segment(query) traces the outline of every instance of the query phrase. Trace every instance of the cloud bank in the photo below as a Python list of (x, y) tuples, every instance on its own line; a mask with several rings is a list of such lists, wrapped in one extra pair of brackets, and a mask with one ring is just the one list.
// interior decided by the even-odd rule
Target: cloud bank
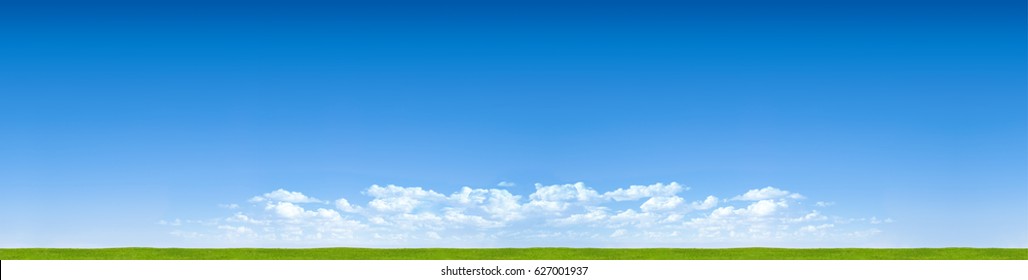
[(322, 200), (294, 191), (279, 189), (253, 197), (245, 204), (222, 208), (232, 211), (226, 217), (158, 223), (173, 228), (172, 234), (186, 239), (221, 242), (219, 244), (286, 247), (317, 246), (410, 247), (512, 247), (545, 246), (635, 247), (803, 246), (859, 242), (881, 233), (879, 227), (893, 221), (887, 218), (848, 218), (826, 215), (827, 203), (804, 204), (806, 196), (774, 187), (748, 190), (729, 199), (720, 199), (714, 195), (685, 195), (690, 189), (675, 182), (630, 186), (603, 192), (578, 183), (550, 185), (535, 184), (533, 193), (525, 195), (514, 194), (508, 189), (513, 183), (497, 188), (477, 188), (465, 187), (448, 194), (425, 188), (390, 185), (372, 185), (356, 196)]

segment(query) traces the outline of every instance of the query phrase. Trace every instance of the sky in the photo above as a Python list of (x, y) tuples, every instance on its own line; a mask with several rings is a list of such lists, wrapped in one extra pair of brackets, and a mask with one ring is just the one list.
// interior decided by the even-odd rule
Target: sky
[(328, 247), (520, 247), (543, 246), (584, 247), (1028, 247), (1028, 46), (1025, 1), (978, 1), (506, 1), (339, 1), (166, 1), (120, 2), (4, 1), (0, 7), (0, 247)]

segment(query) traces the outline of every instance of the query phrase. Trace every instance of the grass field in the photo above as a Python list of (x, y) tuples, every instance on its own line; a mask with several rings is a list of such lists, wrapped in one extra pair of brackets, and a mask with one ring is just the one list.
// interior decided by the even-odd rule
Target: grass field
[(215, 249), (145, 248), (66, 249), (62, 248), (25, 248), (21, 249), (0, 249), (0, 260), (1028, 260), (1028, 248), (932, 248), (886, 249), (851, 248), (825, 249), (745, 248), (715, 249), (645, 248), (637, 249), (561, 248), (516, 248), (470, 249), (431, 248), (409, 249), (331, 248), (296, 249), (245, 248)]

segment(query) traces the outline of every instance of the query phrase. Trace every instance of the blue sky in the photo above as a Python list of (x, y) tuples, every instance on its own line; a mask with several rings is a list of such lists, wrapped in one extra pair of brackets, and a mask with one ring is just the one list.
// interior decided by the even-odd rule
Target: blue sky
[(190, 2), (20, 3), (0, 3), (0, 198), (0, 247), (78, 246), (372, 246), (656, 246), (679, 247), (766, 246), (813, 247), (1028, 246), (1028, 72), (1024, 1), (792, 1), (770, 4), (761, 1), (701, 2), (525, 2), (361, 3)]

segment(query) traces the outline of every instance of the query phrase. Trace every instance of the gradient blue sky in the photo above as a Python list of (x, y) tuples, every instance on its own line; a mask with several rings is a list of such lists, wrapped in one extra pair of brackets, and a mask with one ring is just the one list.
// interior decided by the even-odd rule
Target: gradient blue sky
[[(250, 199), (280, 189), (302, 193), (328, 204), (294, 202), (306, 211), (332, 210), (348, 221), (371, 226), (375, 214), (348, 212), (327, 202), (342, 198), (371, 212), (374, 184), (419, 187), (448, 196), (464, 187), (505, 190), (527, 204), (541, 187), (582, 182), (600, 195), (633, 185), (679, 182), (685, 203), (716, 196), (721, 203), (704, 211), (683, 210), (684, 220), (712, 218), (716, 209), (740, 210), (754, 205), (732, 198), (767, 186), (802, 194), (803, 199), (773, 201), (791, 205), (778, 222), (816, 210), (830, 218), (810, 226), (832, 224), (837, 238), (793, 236), (783, 239), (669, 239), (654, 246), (1028, 246), (1028, 50), (1025, 1), (844, 1), (562, 2), (482, 1), (422, 3), (228, 2), (107, 3), (0, 3), (0, 233), (0, 246), (332, 246), (412, 246), (469, 244), (407, 240), (389, 244), (365, 239), (294, 242), (219, 233), (236, 213), (265, 219), (248, 229), (272, 234), (290, 221), (274, 215), (278, 204)], [(641, 213), (640, 200), (583, 203), (555, 216), (534, 217), (532, 234), (514, 232), (523, 225), (505, 224), (498, 230), (425, 225), (373, 230), (401, 238), (408, 232), (438, 232), (439, 237), (496, 235), (480, 246), (630, 246), (655, 244), (613, 239), (618, 236), (660, 241), (644, 224), (609, 225), (597, 220), (566, 229), (546, 224), (575, 214), (598, 213), (609, 219), (629, 208)], [(436, 200), (439, 205), (399, 214), (437, 214), (457, 206)], [(696, 228), (675, 228), (676, 236), (696, 237)], [(844, 234), (864, 231), (875, 235), (851, 240)], [(843, 225), (847, 221), (868, 221), (873, 218), (890, 222)]]

